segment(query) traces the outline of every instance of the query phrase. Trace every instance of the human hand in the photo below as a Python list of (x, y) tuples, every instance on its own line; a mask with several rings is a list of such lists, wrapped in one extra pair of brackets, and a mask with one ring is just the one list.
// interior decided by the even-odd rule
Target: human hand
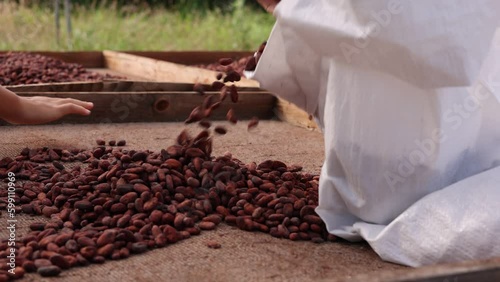
[(273, 13), (276, 6), (280, 1), (281, 0), (257, 0), (257, 1), (267, 12), (272, 13)]
[(39, 97), (19, 97), (18, 109), (12, 109), (13, 114), (5, 118), (6, 121), (13, 124), (39, 124), (48, 123), (59, 119), (66, 115), (73, 114), (86, 116), (91, 114), (90, 110), (93, 108), (93, 103), (78, 100), (69, 98), (64, 99), (62, 98), (55, 98), (43, 97), (37, 96)]

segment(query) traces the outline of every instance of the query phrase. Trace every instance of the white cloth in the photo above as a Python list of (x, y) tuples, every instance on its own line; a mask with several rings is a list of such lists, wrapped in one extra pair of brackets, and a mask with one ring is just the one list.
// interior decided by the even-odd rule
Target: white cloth
[(500, 136), (500, 0), (423, 0), (415, 1), (393, 0), (283, 0), (275, 11), (277, 21), (254, 75), (262, 87), (274, 92), (314, 115), (324, 134), (326, 156), (320, 179), (320, 198), (317, 212), (325, 222), (329, 232), (351, 241), (366, 240), (383, 259), (412, 266), (500, 256), (500, 175)]

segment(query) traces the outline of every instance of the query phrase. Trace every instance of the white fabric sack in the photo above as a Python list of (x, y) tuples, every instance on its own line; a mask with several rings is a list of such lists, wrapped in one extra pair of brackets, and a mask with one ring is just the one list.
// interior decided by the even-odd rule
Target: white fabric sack
[(385, 260), (412, 266), (500, 256), (500, 213), (500, 169), (493, 169), (500, 166), (500, 21), (500, 0), (426, 0), (412, 1), (390, 0), (282, 0), (275, 12), (277, 21), (254, 75), (264, 88), (274, 92), (314, 115), (324, 134), (326, 156), (320, 179), (320, 200), (317, 212), (325, 222), (329, 232), (352, 241), (367, 240), (376, 252)]

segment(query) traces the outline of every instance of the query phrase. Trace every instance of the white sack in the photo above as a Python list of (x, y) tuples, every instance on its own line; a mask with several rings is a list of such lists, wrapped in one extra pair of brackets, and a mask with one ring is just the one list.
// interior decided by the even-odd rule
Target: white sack
[[(500, 230), (500, 191), (493, 183), (494, 172), (479, 174), (500, 165), (500, 16), (500, 0), (426, 0), (412, 1), (390, 0), (282, 0), (275, 12), (277, 21), (254, 75), (263, 87), (276, 93), (314, 115), (325, 136), (325, 160), (320, 177), (320, 201), (317, 212), (325, 222), (329, 232), (352, 241), (367, 240), (378, 254), (386, 260), (414, 266), (467, 259), (500, 256), (500, 238), (479, 235)], [(468, 253), (462, 250), (467, 245)]]

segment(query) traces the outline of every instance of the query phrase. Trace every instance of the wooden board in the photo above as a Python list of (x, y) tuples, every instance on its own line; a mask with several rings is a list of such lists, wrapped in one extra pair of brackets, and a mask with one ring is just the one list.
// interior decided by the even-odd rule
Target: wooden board
[(418, 268), (388, 271), (382, 271), (377, 273), (363, 274), (357, 276), (351, 277), (350, 281), (354, 281), (391, 282), (444, 282), (444, 281), (453, 282), (457, 281), (464, 282), (489, 281), (500, 281), (500, 258), (493, 258), (495, 259), (460, 262), (456, 263), (442, 264), (426, 266)]
[[(35, 92), (135, 92), (133, 91), (142, 92), (153, 91), (157, 92), (164, 91), (180, 91), (193, 92), (193, 84), (189, 83), (150, 82), (138, 81), (102, 81), (100, 82), (76, 82), (58, 83), (36, 84), (29, 85), (9, 86), (8, 89), (16, 93), (30, 92), (34, 93)], [(253, 92), (251, 91), (263, 92), (259, 88), (245, 87), (239, 87), (238, 90), (240, 91)], [(206, 85), (207, 89), (210, 89), (210, 86)]]
[[(200, 105), (206, 97), (194, 92), (77, 92), (38, 92), (34, 93), (30, 92), (19, 93), (20, 96), (43, 96), (63, 98), (73, 98), (93, 102), (94, 106), (91, 116), (87, 117), (73, 116), (68, 116), (54, 123), (113, 123), (136, 122), (159, 122), (184, 121), (195, 107)], [(274, 115), (273, 110), (275, 103), (275, 97), (267, 92), (241, 92), (239, 96), (240, 101), (234, 105), (227, 98), (215, 112), (211, 116), (211, 120), (224, 120), (227, 112), (232, 107), (240, 120), (244, 120), (249, 119), (255, 116), (261, 119), (271, 119)], [(163, 111), (154, 107), (162, 100), (169, 105), (167, 109)], [(206, 95), (220, 95), (213, 92)]]
[(294, 125), (314, 130), (319, 130), (318, 126), (315, 122), (310, 115), (303, 110), (298, 107), (294, 104), (283, 99), (279, 98), (276, 104), (275, 112), (278, 118), (283, 121), (287, 122)]
[(210, 52), (202, 51), (170, 51), (166, 52), (160, 51), (124, 51), (124, 53), (145, 57), (158, 60), (167, 61), (172, 63), (188, 65), (207, 64), (215, 63), (221, 58), (230, 58), (237, 59), (249, 56), (254, 54), (254, 51), (208, 51)]
[(101, 68), (87, 68), (88, 71), (96, 73), (103, 75), (109, 75), (117, 77), (121, 80), (141, 81), (146, 81), (146, 80), (140, 77), (132, 76), (134, 75), (127, 74), (112, 70), (103, 67)]
[[(217, 72), (189, 66), (134, 55), (121, 52), (109, 51), (103, 51), (105, 64), (106, 67), (113, 70), (143, 78), (152, 81), (184, 83), (198, 83), (211, 84), (215, 79)], [(258, 87), (259, 85), (257, 81), (242, 78), (236, 85), (250, 87)]]

